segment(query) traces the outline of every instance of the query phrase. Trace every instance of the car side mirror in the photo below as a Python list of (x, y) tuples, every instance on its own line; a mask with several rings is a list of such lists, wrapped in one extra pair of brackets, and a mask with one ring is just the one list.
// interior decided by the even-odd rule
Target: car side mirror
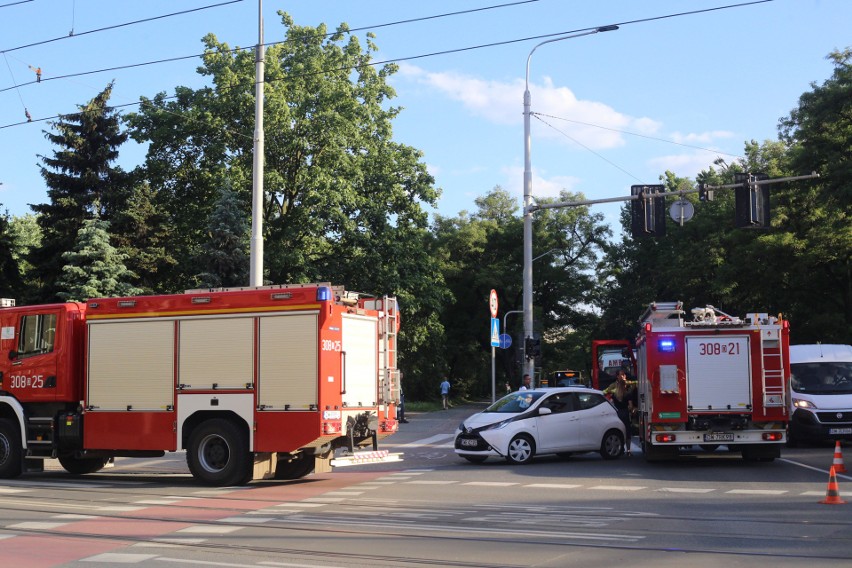
[(546, 407), (542, 407), (538, 409), (539, 416), (548, 415), (552, 413), (552, 411), (550, 408)]

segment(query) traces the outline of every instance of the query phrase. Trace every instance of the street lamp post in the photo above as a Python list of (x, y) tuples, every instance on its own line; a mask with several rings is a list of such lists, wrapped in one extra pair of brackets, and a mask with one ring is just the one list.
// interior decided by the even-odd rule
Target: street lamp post
[[(529, 87), (530, 62), (533, 54), (537, 48), (545, 44), (593, 34), (601, 32), (617, 30), (618, 26), (612, 25), (601, 27), (588, 31), (555, 38), (539, 43), (530, 51), (526, 63), (524, 102), (524, 224), (523, 232), (524, 244), (523, 290), (524, 338), (532, 337), (533, 333), (532, 268), (533, 259), (532, 254), (532, 178), (530, 149), (531, 145), (530, 138), (531, 97)], [(531, 376), (534, 374), (534, 360), (526, 358), (525, 372)]]

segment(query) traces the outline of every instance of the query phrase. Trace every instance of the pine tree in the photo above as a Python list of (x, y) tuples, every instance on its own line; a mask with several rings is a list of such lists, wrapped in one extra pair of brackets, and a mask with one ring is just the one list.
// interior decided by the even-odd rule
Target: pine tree
[(111, 166), (118, 156), (118, 147), (126, 141), (128, 135), (121, 133), (118, 113), (107, 105), (113, 86), (112, 82), (87, 104), (78, 107), (81, 112), (60, 116), (59, 120), (51, 125), (55, 131), (46, 133), (46, 137), (57, 147), (52, 157), (39, 156), (43, 163), (41, 173), (48, 188), (49, 203), (30, 206), (38, 215), (37, 221), (42, 231), (42, 244), (31, 252), (30, 261), (33, 266), (34, 285), (39, 288), (38, 296), (41, 301), (51, 301), (57, 297), (57, 283), (63, 263), (62, 254), (72, 248), (78, 233), (86, 220), (98, 216), (105, 221), (110, 221), (118, 203), (124, 201), (121, 197), (126, 175), (119, 169)]
[(176, 263), (173, 251), (167, 246), (172, 228), (168, 218), (156, 204), (157, 194), (149, 184), (142, 182), (134, 185), (128, 193), (126, 202), (121, 204), (110, 223), (111, 241), (121, 253), (127, 256), (125, 263), (129, 270), (139, 276), (135, 283), (147, 294), (186, 289), (186, 282), (170, 282), (164, 278)]
[(109, 224), (98, 218), (85, 220), (79, 233), (73, 250), (63, 253), (62, 260), (65, 264), (62, 268), (62, 274), (56, 283), (59, 290), (57, 295), (66, 301), (80, 301), (93, 297), (105, 297), (138, 295), (143, 291), (133, 286), (128, 282), (136, 276), (127, 269), (122, 262), (127, 258), (111, 245), (108, 230)]
[(23, 286), (18, 263), (14, 256), (14, 252), (16, 245), (14, 235), (10, 232), (9, 217), (8, 212), (0, 215), (0, 297), (5, 297), (16, 298), (20, 293)]
[(202, 258), (207, 271), (198, 276), (200, 286), (205, 287), (228, 287), (248, 284), (249, 257), (247, 253), (249, 246), (249, 226), (237, 196), (229, 181), (221, 187), (219, 197), (210, 216), (208, 224), (210, 240), (204, 244)]

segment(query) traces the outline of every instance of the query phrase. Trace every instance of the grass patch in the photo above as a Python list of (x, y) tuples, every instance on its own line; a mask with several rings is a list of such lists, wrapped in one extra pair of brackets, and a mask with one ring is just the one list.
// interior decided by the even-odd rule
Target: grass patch
[(441, 401), (436, 401), (410, 402), (406, 400), (405, 407), (406, 412), (431, 412), (441, 410), (443, 409)]

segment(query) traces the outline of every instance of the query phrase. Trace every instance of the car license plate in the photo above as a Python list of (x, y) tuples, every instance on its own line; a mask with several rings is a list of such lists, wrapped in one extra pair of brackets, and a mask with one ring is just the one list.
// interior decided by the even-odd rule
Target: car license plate
[(830, 436), (831, 435), (841, 435), (852, 434), (852, 428), (830, 428), (828, 432)]
[(464, 447), (475, 447), (478, 445), (478, 441), (475, 439), (464, 439), (464, 438), (460, 440), (460, 445)]
[(704, 442), (728, 442), (734, 440), (734, 433), (710, 433), (704, 435)]

